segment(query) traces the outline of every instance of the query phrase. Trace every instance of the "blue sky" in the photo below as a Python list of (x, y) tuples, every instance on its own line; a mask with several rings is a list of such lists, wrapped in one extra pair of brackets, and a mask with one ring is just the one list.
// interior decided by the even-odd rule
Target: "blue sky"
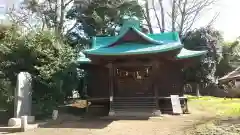
[[(225, 40), (232, 40), (236, 39), (236, 37), (240, 36), (240, 15), (239, 17), (240, 9), (240, 0), (218, 0), (218, 3), (212, 7), (207, 11), (204, 12), (199, 20), (195, 23), (194, 27), (197, 28), (203, 26), (205, 26), (211, 19), (214, 15), (215, 13), (220, 12), (220, 14), (214, 24), (213, 23), (214, 28), (218, 29), (219, 30), (223, 33)], [(23, 0), (0, 0), (0, 8), (5, 2), (14, 1), (19, 2)], [(0, 12), (0, 18), (2, 17)], [(167, 0), (166, 0), (164, 1), (169, 1)], [(0, 11), (1, 13), (1, 8)]]

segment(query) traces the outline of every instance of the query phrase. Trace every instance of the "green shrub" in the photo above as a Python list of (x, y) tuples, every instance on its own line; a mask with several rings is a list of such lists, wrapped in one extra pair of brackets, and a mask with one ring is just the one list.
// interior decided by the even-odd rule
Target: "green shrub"
[(58, 105), (63, 103), (66, 97), (70, 95), (72, 90), (76, 87), (78, 82), (77, 77), (75, 61), (75, 57), (74, 50), (60, 41), (56, 40), (56, 38), (51, 32), (47, 31), (42, 31), (34, 32), (23, 35), (18, 28), (13, 26), (6, 30), (4, 28), (4, 31), (0, 40), (0, 82), (6, 85), (0, 85), (0, 99), (6, 101), (13, 96), (13, 91), (16, 85), (17, 74), (20, 72), (28, 72), (32, 75), (33, 81), (33, 92), (32, 94), (34, 107), (36, 111), (34, 112), (42, 112), (44, 113), (52, 111), (52, 109)]

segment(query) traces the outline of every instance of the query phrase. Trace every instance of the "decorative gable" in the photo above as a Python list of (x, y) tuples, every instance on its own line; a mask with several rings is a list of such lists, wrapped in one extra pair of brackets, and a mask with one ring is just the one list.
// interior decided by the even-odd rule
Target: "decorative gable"
[(133, 27), (129, 27), (126, 31), (117, 37), (115, 41), (107, 46), (108, 47), (112, 47), (120, 44), (127, 43), (145, 44), (149, 44), (153, 45), (151, 44), (160, 45), (164, 43), (161, 41), (154, 40), (153, 38), (149, 37), (145, 34)]

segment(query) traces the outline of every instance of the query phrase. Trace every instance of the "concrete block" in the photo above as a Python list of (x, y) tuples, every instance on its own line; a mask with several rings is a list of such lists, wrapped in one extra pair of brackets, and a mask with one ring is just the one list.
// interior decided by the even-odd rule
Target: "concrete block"
[(35, 116), (27, 116), (27, 122), (31, 124), (35, 122)]

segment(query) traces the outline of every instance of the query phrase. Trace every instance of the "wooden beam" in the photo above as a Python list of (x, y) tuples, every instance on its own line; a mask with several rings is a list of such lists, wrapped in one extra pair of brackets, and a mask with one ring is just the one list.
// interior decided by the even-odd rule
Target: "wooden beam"
[(159, 61), (153, 61), (152, 65), (153, 67), (153, 71), (154, 73), (152, 79), (154, 93), (155, 99), (156, 111), (155, 109), (154, 115), (157, 116), (161, 115), (161, 113), (159, 105), (159, 99), (158, 101), (159, 97), (158, 89), (157, 85), (158, 87), (156, 80), (158, 80), (158, 71), (160, 63)]
[(136, 62), (132, 61), (128, 61), (130, 62), (116, 63), (115, 66), (118, 67), (147, 67), (151, 66), (151, 65), (150, 61), (149, 63), (143, 62), (138, 62), (134, 61)]
[(108, 69), (109, 67), (109, 97), (110, 105), (109, 116), (111, 116), (115, 115), (115, 112), (113, 106), (114, 91), (114, 81), (115, 69), (113, 63), (109, 63), (110, 64), (107, 64)]

